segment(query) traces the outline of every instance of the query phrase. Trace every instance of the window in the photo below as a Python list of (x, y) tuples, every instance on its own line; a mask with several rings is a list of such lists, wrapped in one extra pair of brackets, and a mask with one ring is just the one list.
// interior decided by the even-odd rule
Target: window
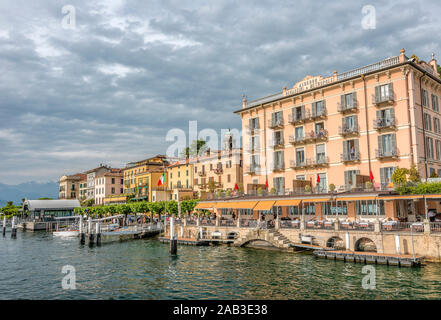
[(318, 174), (320, 181), (317, 186), (318, 192), (322, 193), (327, 192), (328, 187), (327, 182), (327, 180), (326, 173), (321, 173), (319, 174)]
[(356, 186), (356, 175), (360, 174), (360, 171), (358, 170), (349, 170), (344, 172), (345, 179), (345, 183), (346, 187), (350, 189), (351, 188)]
[(303, 207), (305, 215), (315, 215), (315, 205), (314, 203), (310, 203), (308, 202), (304, 204)]
[(324, 101), (320, 101), (313, 103), (312, 108), (313, 115), (320, 116), (325, 114), (325, 101), (323, 100)]
[(436, 158), (437, 160), (441, 160), (441, 141), (439, 140), (435, 140), (436, 150)]
[(374, 200), (364, 200), (360, 201), (356, 201), (356, 215), (359, 216), (376, 216), (377, 214), (377, 204), (378, 206), (378, 215), (385, 215), (384, 201), (382, 200), (378, 201)]
[(394, 167), (388, 167), (384, 168), (380, 168), (380, 174), (381, 184), (383, 185), (387, 185), (392, 182), (392, 175), (396, 168)]
[(439, 134), (440, 132), (441, 134), (440, 127), (440, 122), (439, 118), (435, 117), (433, 118), (434, 128), (434, 132)]
[(300, 140), (302, 140), (304, 137), (304, 128), (303, 126), (301, 127), (296, 127), (295, 130), (295, 137), (297, 141)]
[(316, 145), (316, 159), (318, 163), (324, 163), (325, 159), (326, 159), (325, 144), (318, 144), (320, 145)]
[(433, 139), (434, 138), (428, 137), (426, 137), (426, 154), (427, 158), (432, 159), (434, 159)]
[(394, 134), (388, 134), (384, 135), (378, 136), (378, 146), (379, 156), (392, 156), (397, 154), (396, 139), (396, 135)]
[(180, 178), (180, 171), (178, 171), (178, 178)]
[(429, 114), (425, 113), (424, 114), (424, 129), (427, 130), (432, 131), (431, 116)]
[(439, 112), (439, 105), (438, 96), (434, 95), (432, 95), (432, 109), (437, 112)]
[(330, 201), (332, 202), (328, 202), (322, 206), (322, 212), (324, 215), (331, 216), (347, 216), (347, 202), (345, 201)]
[(324, 123), (322, 122), (318, 123), (316, 123), (315, 126), (315, 134), (318, 135), (319, 135), (319, 134), (324, 132)]
[(434, 168), (429, 168), (429, 176), (433, 176), (436, 172)]
[(273, 144), (275, 145), (279, 145), (284, 143), (283, 140), (283, 131), (275, 131), (273, 135)]
[(306, 179), (305, 175), (297, 175), (296, 178), (296, 180), (304, 180), (302, 181), (306, 180)]
[(304, 148), (300, 148), (296, 149), (296, 163), (299, 164), (304, 164), (305, 162), (305, 155)]
[(254, 130), (259, 129), (259, 118), (256, 117), (256, 118), (249, 119), (249, 128), (250, 130)]
[(194, 185), (198, 185), (198, 179), (196, 179), (198, 178), (194, 179)]
[(252, 168), (258, 168), (260, 164), (259, 155), (252, 155), (250, 158), (250, 163)]
[(249, 151), (254, 151), (259, 150), (260, 142), (259, 144), (260, 140), (259, 142), (259, 136), (254, 136), (250, 138), (250, 144), (251, 150)]
[(125, 183), (123, 181), (123, 179), (121, 179), (120, 184), (121, 184)]
[(428, 107), (429, 103), (428, 98), (428, 92), (424, 89), (422, 89), (422, 100), (423, 106)]
[(115, 194), (115, 189), (116, 188), (112, 187), (111, 192), (113, 194)]
[(227, 176), (227, 181), (228, 183), (231, 182), (231, 176), (229, 173)]
[(293, 109), (293, 116), (294, 120), (303, 120), (305, 117), (305, 110), (304, 106), (300, 106)]
[(289, 206), (288, 209), (288, 213), (290, 216), (293, 215), (299, 215), (300, 213), (299, 206)]
[(282, 111), (280, 111), (272, 114), (272, 125), (282, 125), (283, 123), (283, 115)]
[(351, 140), (343, 141), (343, 152), (344, 160), (347, 161), (359, 160), (359, 152), (358, 139), (353, 139)]
[(111, 182), (113, 183), (111, 184), (115, 184), (115, 178), (112, 178)]
[(274, 152), (274, 168), (280, 169), (284, 167), (284, 155), (283, 151), (276, 151), (278, 152)]
[(284, 177), (276, 177), (274, 178), (273, 179), (274, 187), (276, 190), (277, 194), (284, 194), (284, 190), (285, 186)]

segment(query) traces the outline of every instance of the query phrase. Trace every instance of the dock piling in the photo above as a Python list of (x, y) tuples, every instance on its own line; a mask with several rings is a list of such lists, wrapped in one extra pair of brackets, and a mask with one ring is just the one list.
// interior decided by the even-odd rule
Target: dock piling
[(2, 229), (3, 237), (7, 236), (6, 235), (6, 216), (4, 216), (3, 219), (3, 231)]
[(92, 226), (92, 219), (93, 218), (89, 217), (88, 222), (88, 230), (89, 240), (89, 244), (91, 247), (94, 243), (94, 236)]
[(170, 254), (173, 255), (177, 255), (177, 236), (175, 235), (174, 224), (174, 219), (172, 216), (170, 219)]
[(14, 216), (12, 220), (12, 225), (11, 238), (16, 238), (17, 229), (16, 222), (16, 216)]
[(99, 246), (101, 245), (101, 233), (100, 222), (96, 222), (96, 245)]
[(85, 243), (85, 239), (84, 226), (83, 216), (80, 216), (79, 225), (80, 244), (84, 244)]

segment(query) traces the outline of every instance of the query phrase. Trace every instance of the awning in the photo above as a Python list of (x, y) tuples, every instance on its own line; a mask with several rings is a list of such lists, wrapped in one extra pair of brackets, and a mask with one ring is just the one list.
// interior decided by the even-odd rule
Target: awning
[(256, 205), (259, 202), (255, 201), (243, 201), (241, 202), (219, 202), (216, 204), (216, 208), (225, 209), (253, 209)]
[(215, 203), (213, 202), (198, 202), (198, 203), (195, 208), (196, 209), (210, 209), (215, 207)]
[(409, 199), (407, 200), (418, 199), (423, 199), (424, 197), (424, 195), (395, 195), (397, 196), (392, 196), (378, 197), (378, 200), (404, 200)]
[(254, 210), (261, 211), (269, 211), (273, 206), (276, 201), (272, 200), (273, 201), (259, 201), (257, 205), (254, 208)]
[(441, 200), (441, 194), (432, 194), (428, 195), (424, 195), (426, 199), (430, 200), (431, 199), (436, 199)]
[(331, 200), (332, 199), (328, 197), (326, 198), (306, 198), (301, 201), (305, 202), (326, 202)]
[(302, 200), (278, 200), (277, 202), (276, 200), (275, 206), (296, 206), (300, 205), (301, 201)]
[(359, 197), (336, 197), (338, 198), (334, 201), (356, 201), (371, 200), (375, 200), (376, 198), (376, 196), (361, 196)]

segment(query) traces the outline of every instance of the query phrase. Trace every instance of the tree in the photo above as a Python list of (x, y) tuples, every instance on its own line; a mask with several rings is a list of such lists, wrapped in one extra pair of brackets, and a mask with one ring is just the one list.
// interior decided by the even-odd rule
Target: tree
[(214, 193), (215, 189), (216, 189), (216, 185), (214, 181), (212, 180), (210, 180), (208, 184), (208, 188), (210, 193)]
[(172, 215), (177, 216), (178, 214), (178, 205), (176, 201), (172, 200), (173, 201), (168, 201), (166, 207), (167, 210), (166, 210), (169, 215)]
[[(38, 198), (38, 200), (53, 200), (53, 198), (47, 197), (40, 197), (42, 198)], [(23, 200), (22, 202), (24, 202)]]
[(200, 155), (208, 150), (208, 146), (206, 145), (206, 141), (202, 140), (203, 139), (199, 139), (193, 141), (190, 146), (185, 148), (181, 155), (186, 158), (193, 157)]
[(392, 182), (393, 182), (395, 187), (398, 188), (405, 186), (407, 182), (407, 175), (409, 172), (409, 170), (405, 168), (403, 168), (397, 167), (392, 176)]
[(415, 164), (413, 164), (409, 170), (409, 174), (408, 178), (410, 182), (417, 183), (421, 182), (420, 174), (419, 173), (417, 168)]
[(189, 213), (193, 212), (196, 205), (197, 205), (198, 201), (199, 200), (193, 199), (189, 200), (183, 201), (181, 203), (181, 208), (182, 212)]
[(0, 209), (0, 213), (1, 212), (5, 215), (6, 215), (8, 219), (12, 217), (17, 215), (18, 213), (18, 207), (14, 205), (12, 201), (8, 201), (10, 202), (7, 202), (6, 206)]
[(434, 171), (430, 174), (430, 178), (439, 178), (438, 174)]
[(440, 74), (440, 79), (441, 77), (441, 66), (439, 65), (437, 65), (437, 69), (439, 74)]

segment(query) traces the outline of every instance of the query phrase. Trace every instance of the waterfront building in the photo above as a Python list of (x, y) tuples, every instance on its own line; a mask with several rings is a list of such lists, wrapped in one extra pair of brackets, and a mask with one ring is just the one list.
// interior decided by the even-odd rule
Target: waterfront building
[(83, 174), (83, 178), (79, 181), (79, 200), (82, 201), (86, 200), (87, 196), (87, 175), (85, 174)]
[(79, 174), (69, 175), (64, 175), (60, 178), (59, 183), (59, 199), (79, 199), (80, 195), (80, 182), (85, 179), (86, 175), (78, 173)]
[(402, 48), (400, 55), (363, 67), (342, 73), (335, 72), (330, 77), (307, 76), (290, 88), (284, 87), (280, 93), (249, 102), (244, 96), (242, 108), (234, 113), (241, 115), (244, 147), (244, 183), (247, 193), (261, 186), (266, 186), (280, 195), (303, 193), (311, 187), (314, 193), (325, 193), (334, 189), (339, 192), (348, 191), (359, 191), (373, 187), (368, 182), (372, 182), (376, 191), (392, 189), (391, 178), (396, 167), (409, 168), (414, 164), (423, 179), (441, 173), (441, 136), (439, 100), (441, 96), (441, 80), (437, 68), (437, 62), (434, 57), (427, 63), (416, 58), (409, 59)]
[(105, 199), (108, 198), (120, 197), (121, 194), (123, 194), (123, 176), (122, 169), (111, 168), (110, 171), (99, 174), (95, 178), (95, 205), (101, 205), (105, 204)]
[(149, 181), (144, 180), (143, 174), (159, 168), (165, 168), (168, 164), (166, 160), (166, 156), (162, 155), (158, 155), (144, 160), (128, 163), (123, 170), (124, 185), (123, 189), (125, 195), (133, 195), (139, 192), (140, 185), (138, 179), (142, 177), (143, 180), (141, 181), (143, 189), (148, 189)]
[[(168, 179), (167, 171), (165, 164), (162, 167), (158, 166), (158, 168), (139, 172), (133, 175), (133, 180), (137, 183), (133, 190), (134, 194), (134, 198), (131, 200), (138, 201), (147, 201), (151, 202), (168, 200), (170, 191), (167, 189)], [(164, 177), (164, 182), (160, 185), (157, 184), (163, 175)]]
[(74, 209), (81, 206), (78, 200), (25, 200), (23, 204), (23, 213), (27, 215), (30, 220), (34, 220), (47, 221), (56, 218), (72, 216), (74, 215)]
[(170, 196), (172, 200), (178, 200), (193, 199), (194, 195), (193, 188), (194, 177), (193, 166), (189, 159), (177, 161), (167, 167), (168, 183), (167, 185), (170, 192)]
[(96, 168), (86, 171), (85, 173), (87, 177), (86, 199), (86, 200), (95, 199), (95, 180), (96, 176), (110, 171), (111, 169), (110, 167), (102, 164), (100, 164), (100, 166)]

